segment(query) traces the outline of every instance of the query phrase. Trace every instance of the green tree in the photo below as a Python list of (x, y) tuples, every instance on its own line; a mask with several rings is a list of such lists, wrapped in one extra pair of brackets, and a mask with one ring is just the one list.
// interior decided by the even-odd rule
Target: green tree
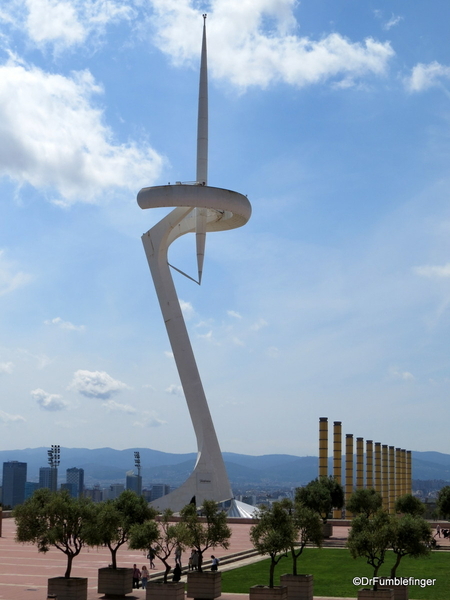
[(423, 503), (419, 499), (415, 497), (411, 494), (405, 494), (397, 499), (395, 503), (395, 510), (397, 513), (408, 514), (414, 516), (422, 516), (425, 511), (425, 507)]
[(450, 519), (450, 486), (444, 486), (439, 492), (437, 500), (437, 510), (439, 514), (442, 518)]
[[(380, 567), (384, 563), (386, 553), (391, 545), (393, 538), (393, 533), (391, 520), (387, 512), (383, 510), (379, 510), (370, 518), (363, 514), (359, 515), (353, 519), (347, 542), (347, 545), (353, 558), (364, 557), (366, 561), (374, 570), (373, 577), (376, 578)], [(376, 581), (373, 589), (377, 589)]]
[(101, 546), (108, 547), (111, 553), (112, 565), (113, 570), (117, 568), (117, 552), (122, 545), (128, 542), (131, 528), (135, 524), (142, 524), (147, 520), (156, 517), (157, 511), (149, 506), (143, 497), (136, 495), (132, 490), (125, 490), (118, 498), (97, 504), (95, 507), (95, 520), (90, 523), (87, 533), (87, 539), (90, 546)]
[(320, 548), (323, 540), (323, 532), (322, 521), (319, 514), (315, 511), (305, 506), (299, 502), (293, 502), (288, 499), (286, 499), (281, 502), (282, 507), (285, 509), (292, 520), (295, 534), (295, 543), (292, 544), (290, 550), (293, 563), (293, 575), (297, 575), (297, 562), (303, 551), (307, 543), (311, 542)]
[(165, 584), (172, 566), (167, 562), (175, 547), (185, 548), (186, 544), (189, 540), (189, 533), (185, 523), (181, 522), (175, 524), (171, 521), (173, 513), (169, 508), (163, 513), (159, 522), (152, 520), (148, 520), (141, 524), (137, 524), (133, 525), (130, 532), (129, 545), (130, 549), (145, 550), (148, 554), (152, 550), (156, 556), (162, 561), (165, 567), (164, 580)]
[(331, 476), (317, 478), (309, 483), (304, 487), (296, 489), (295, 500), (315, 511), (320, 514), (324, 524), (327, 522), (328, 516), (332, 509), (341, 509), (344, 505), (344, 491), (341, 485)]
[(275, 568), (281, 559), (287, 556), (287, 552), (294, 546), (296, 539), (296, 531), (294, 525), (293, 519), (281, 503), (276, 502), (270, 507), (262, 507), (257, 516), (259, 522), (250, 528), (250, 538), (255, 549), (262, 555), (267, 555), (271, 558), (269, 577), (269, 587), (273, 589), (274, 583), (274, 574)]
[(84, 498), (72, 498), (67, 490), (52, 492), (48, 489), (44, 488), (38, 490), (28, 499), (14, 510), (14, 517), (17, 525), (16, 536), (16, 541), (24, 543), (32, 543), (36, 545), (39, 552), (47, 552), (52, 545), (67, 556), (67, 566), (65, 574), (66, 579), (70, 577), (73, 559), (79, 554), (83, 546), (87, 545), (86, 536), (86, 530), (94, 518), (94, 506), (92, 502)]
[(382, 495), (373, 488), (362, 488), (354, 491), (346, 505), (346, 509), (355, 515), (363, 514), (369, 517), (377, 512), (382, 506)]
[(429, 554), (432, 535), (431, 529), (427, 521), (420, 517), (409, 514), (403, 516), (391, 515), (391, 521), (392, 535), (391, 548), (396, 556), (396, 560), (391, 570), (390, 576), (394, 579), (398, 567), (402, 558), (408, 555), (414, 558), (418, 558)]
[(187, 544), (191, 547), (196, 549), (198, 553), (198, 571), (202, 573), (203, 553), (209, 548), (221, 547), (225, 549), (229, 547), (229, 540), (232, 533), (226, 522), (226, 513), (219, 510), (218, 505), (215, 501), (209, 500), (205, 500), (201, 508), (201, 517), (200, 517), (194, 504), (187, 504), (180, 512), (181, 518), (186, 527), (188, 534)]

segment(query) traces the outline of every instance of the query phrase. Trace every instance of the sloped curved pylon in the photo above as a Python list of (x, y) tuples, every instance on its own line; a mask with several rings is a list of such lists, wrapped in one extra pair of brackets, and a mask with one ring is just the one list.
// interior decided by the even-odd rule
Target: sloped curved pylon
[(198, 506), (207, 499), (222, 501), (232, 497), (231, 489), (207, 402), (168, 263), (168, 249), (171, 243), (184, 234), (196, 231), (196, 208), (205, 209), (206, 223), (206, 232), (229, 230), (244, 225), (251, 216), (251, 207), (247, 198), (239, 193), (224, 189), (198, 185), (168, 185), (141, 189), (138, 195), (138, 203), (141, 208), (176, 207), (169, 214), (142, 236), (143, 243), (174, 356), (197, 440), (197, 460), (194, 470), (184, 484), (169, 494), (152, 503), (161, 510), (168, 508), (178, 511), (195, 497)]

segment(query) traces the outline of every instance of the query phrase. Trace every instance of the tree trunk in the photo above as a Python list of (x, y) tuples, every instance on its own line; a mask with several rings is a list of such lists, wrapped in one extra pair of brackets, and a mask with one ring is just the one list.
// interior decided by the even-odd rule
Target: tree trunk
[(73, 555), (69, 553), (67, 555), (67, 566), (64, 578), (70, 578), (72, 565), (73, 559)]
[(397, 554), (396, 562), (395, 563), (391, 570), (390, 577), (395, 579), (396, 571), (400, 563), (402, 556), (399, 554)]
[(274, 572), (276, 563), (272, 558), (270, 565), (270, 566), (269, 587), (272, 588), (274, 587)]
[(110, 547), (112, 560), (112, 567), (113, 569), (117, 569), (117, 561), (116, 557), (118, 548), (117, 547), (113, 549), (113, 548)]

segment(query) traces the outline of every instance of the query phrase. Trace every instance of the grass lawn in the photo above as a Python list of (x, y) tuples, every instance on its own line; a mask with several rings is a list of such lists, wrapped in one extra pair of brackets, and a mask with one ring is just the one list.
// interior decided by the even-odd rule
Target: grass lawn
[[(298, 572), (312, 574), (314, 578), (314, 595), (323, 596), (356, 598), (358, 589), (362, 587), (371, 587), (367, 585), (354, 586), (352, 581), (355, 576), (362, 577), (366, 576), (370, 578), (373, 574), (371, 567), (365, 563), (365, 559), (352, 559), (347, 549), (328, 549), (306, 548), (298, 562)], [(435, 585), (423, 588), (419, 586), (409, 586), (409, 598), (415, 600), (450, 600), (450, 552), (434, 552), (430, 556), (416, 560), (407, 557), (403, 558), (397, 571), (397, 576), (406, 577), (412, 576), (418, 579), (436, 579)], [(269, 559), (222, 573), (222, 591), (230, 593), (248, 593), (250, 587), (254, 585), (268, 585), (269, 577)], [(275, 570), (275, 585), (279, 585), (279, 575), (291, 572), (291, 561), (289, 557), (281, 560)], [(394, 555), (389, 551), (385, 563), (380, 570), (379, 575), (388, 576), (391, 567), (394, 562)]]

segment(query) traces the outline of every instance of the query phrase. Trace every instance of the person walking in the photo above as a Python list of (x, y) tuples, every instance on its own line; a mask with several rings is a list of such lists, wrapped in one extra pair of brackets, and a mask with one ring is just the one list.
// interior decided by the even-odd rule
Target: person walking
[(176, 547), (175, 554), (175, 565), (179, 565), (181, 569), (182, 567), (181, 560), (182, 552), (181, 548), (179, 545)]

